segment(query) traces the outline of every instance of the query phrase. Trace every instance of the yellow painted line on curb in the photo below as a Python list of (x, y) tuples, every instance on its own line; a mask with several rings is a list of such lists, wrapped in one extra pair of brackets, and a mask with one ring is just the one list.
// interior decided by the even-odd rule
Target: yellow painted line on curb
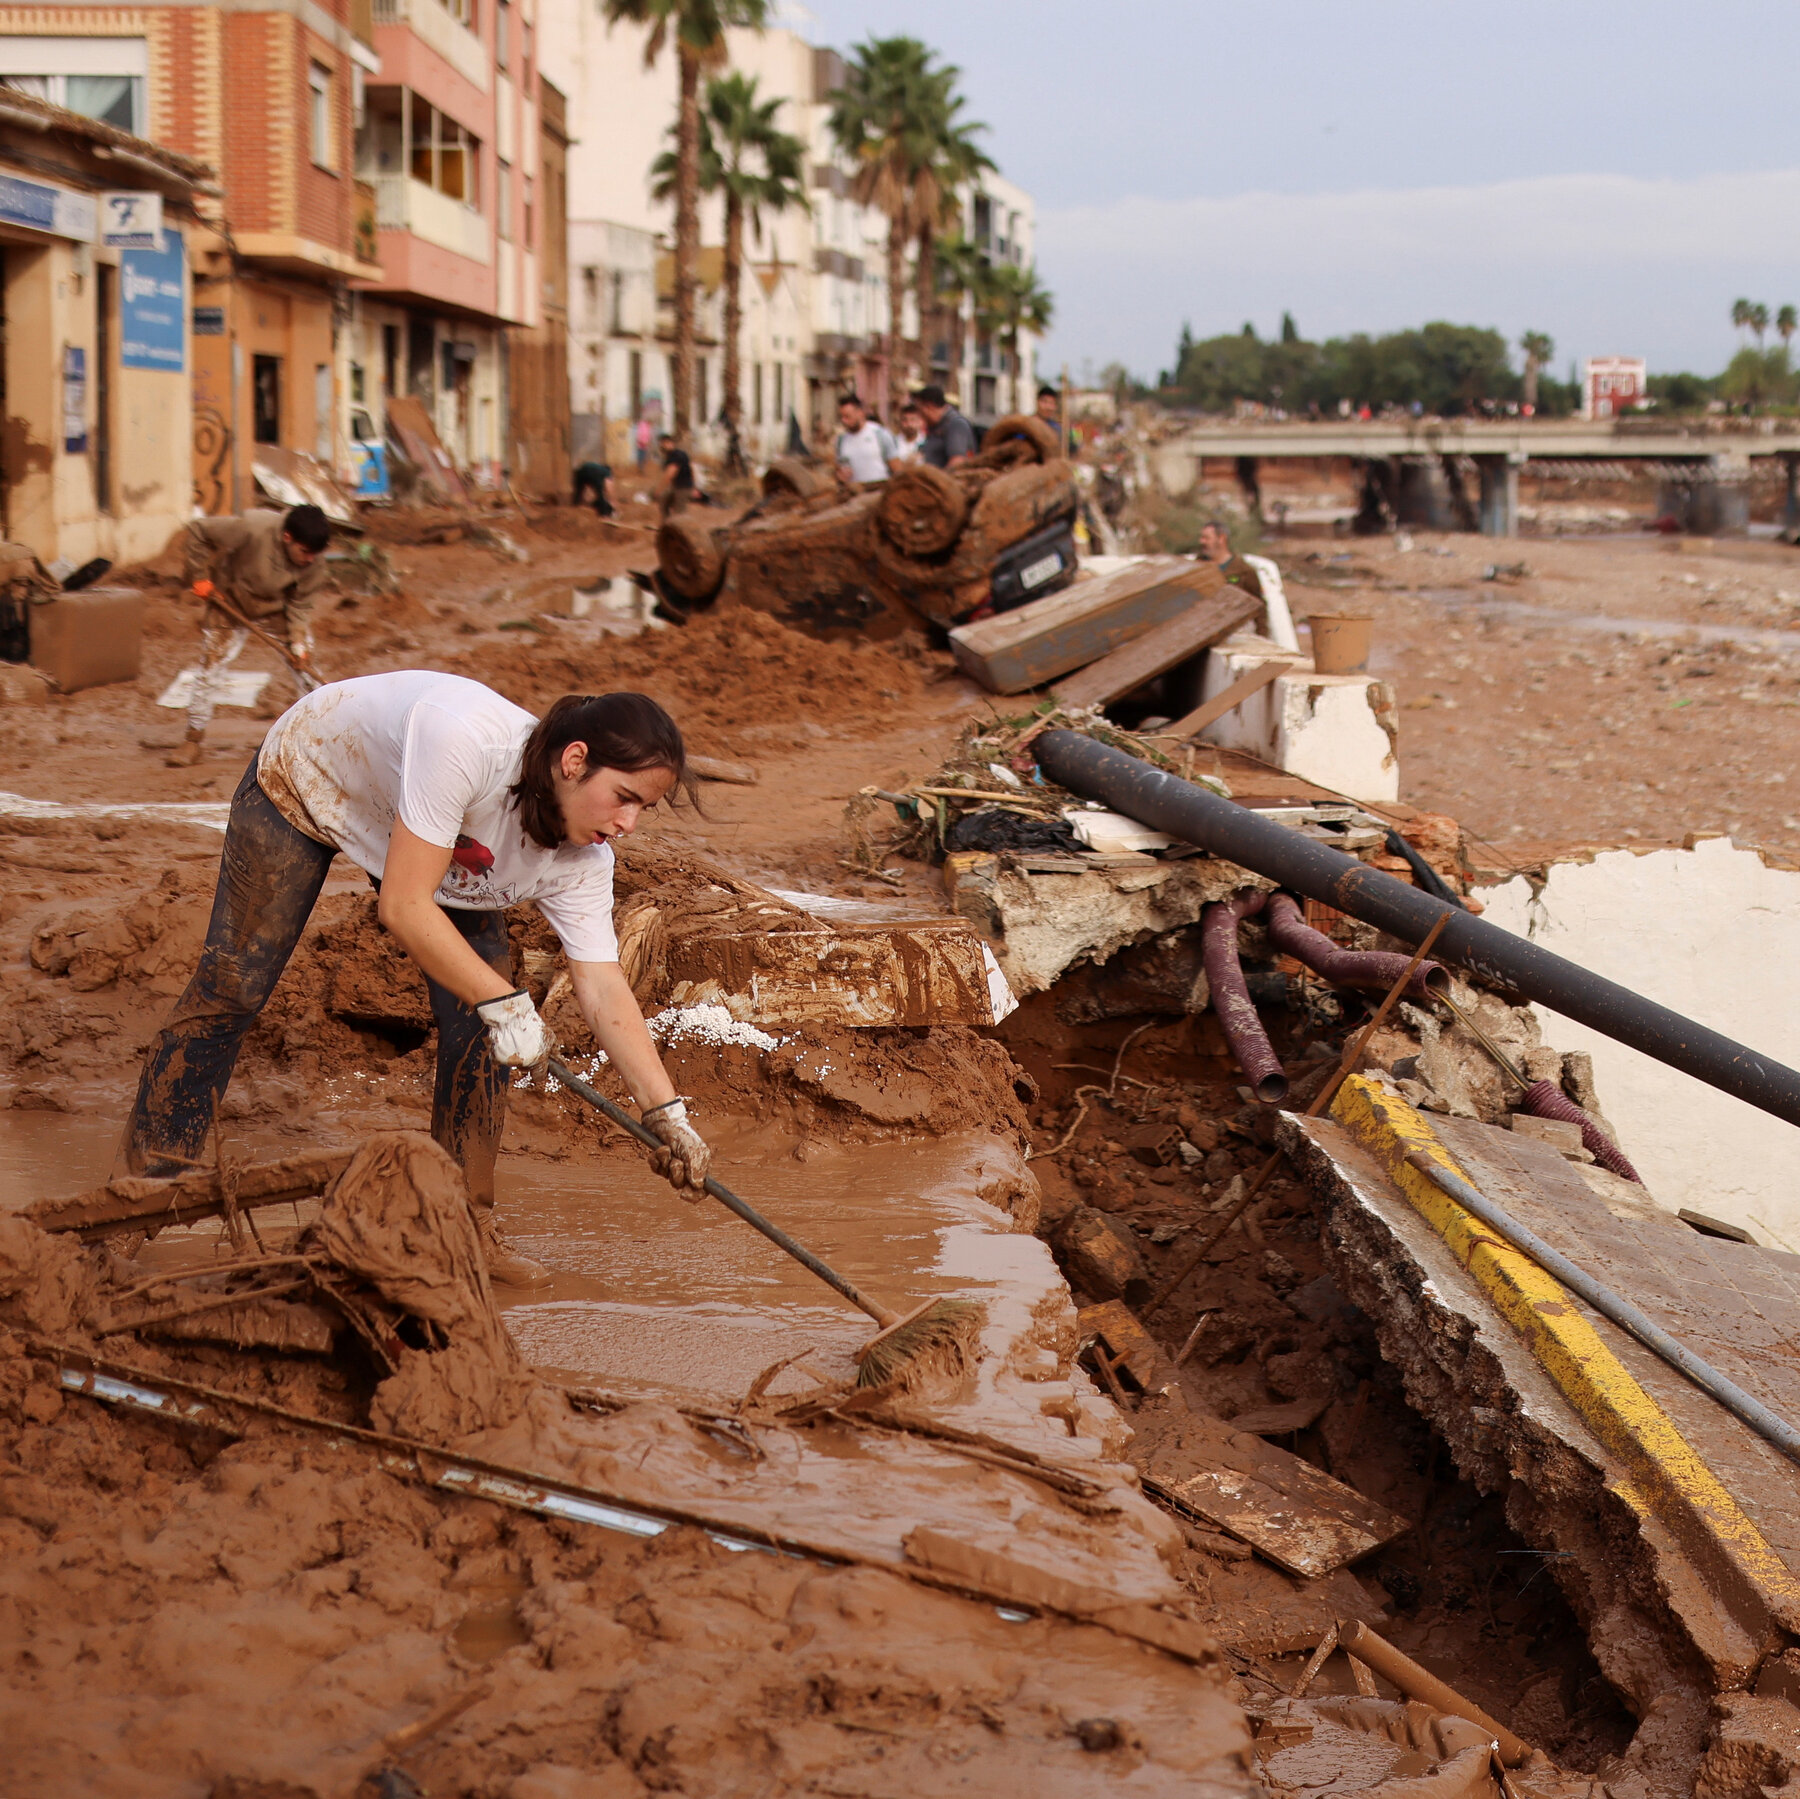
[(1645, 1503), (1693, 1549), (1691, 1525), (1704, 1532), (1760, 1600), (1791, 1629), (1800, 1621), (1800, 1584), (1732, 1495), (1653, 1398), (1619, 1360), (1564, 1288), (1532, 1259), (1497, 1237), (1488, 1227), (1405, 1160), (1418, 1152), (1470, 1181), (1422, 1115), (1401, 1098), (1361, 1075), (1345, 1080), (1331, 1106), (1332, 1116), (1369, 1152), (1480, 1285), (1501, 1316), (1517, 1331), (1551, 1379), (1608, 1448), (1628, 1459), (1642, 1484), (1616, 1482), (1615, 1491), (1640, 1512)]

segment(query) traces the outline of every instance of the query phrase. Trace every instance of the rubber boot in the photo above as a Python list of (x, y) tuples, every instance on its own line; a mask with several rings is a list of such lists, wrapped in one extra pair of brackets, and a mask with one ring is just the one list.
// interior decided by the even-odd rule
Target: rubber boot
[(203, 733), (189, 728), (182, 743), (172, 749), (165, 758), (165, 767), (192, 767), (202, 758)]
[(496, 1223), (491, 1209), (476, 1209), (476, 1220), (489, 1278), (495, 1285), (518, 1288), (536, 1288), (550, 1284), (552, 1276), (542, 1264), (516, 1250)]

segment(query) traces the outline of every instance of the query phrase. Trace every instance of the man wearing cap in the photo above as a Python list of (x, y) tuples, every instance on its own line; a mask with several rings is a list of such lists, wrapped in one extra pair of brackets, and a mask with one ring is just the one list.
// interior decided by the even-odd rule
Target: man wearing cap
[(1056, 389), (1042, 385), (1038, 390), (1036, 398), (1036, 417), (1056, 434), (1060, 454), (1069, 455), (1070, 447), (1061, 419), (1061, 397)]
[(926, 421), (927, 429), (920, 447), (920, 459), (928, 465), (942, 469), (954, 467), (975, 453), (977, 446), (974, 428), (961, 413), (947, 402), (943, 389), (934, 383), (918, 389), (911, 397)]

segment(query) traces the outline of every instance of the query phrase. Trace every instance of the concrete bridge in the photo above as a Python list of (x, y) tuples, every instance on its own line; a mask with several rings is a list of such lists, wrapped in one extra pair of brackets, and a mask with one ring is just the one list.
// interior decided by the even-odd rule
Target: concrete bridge
[(1159, 479), (1173, 491), (1187, 487), (1187, 464), (1197, 479), (1202, 459), (1230, 458), (1238, 463), (1240, 481), (1254, 491), (1257, 464), (1266, 458), (1350, 458), (1365, 465), (1374, 481), (1403, 499), (1409, 476), (1447, 470), (1453, 494), (1461, 496), (1458, 458), (1472, 461), (1479, 476), (1478, 528), (1487, 535), (1512, 536), (1517, 532), (1518, 472), (1530, 461), (1661, 464), (1696, 486), (1727, 484), (1748, 474), (1752, 459), (1778, 458), (1786, 469), (1788, 523), (1800, 522), (1800, 428), (1785, 420), (1739, 421), (1728, 427), (1697, 422), (1691, 426), (1639, 417), (1620, 420), (1426, 419), (1209, 422), (1188, 428), (1151, 452)]

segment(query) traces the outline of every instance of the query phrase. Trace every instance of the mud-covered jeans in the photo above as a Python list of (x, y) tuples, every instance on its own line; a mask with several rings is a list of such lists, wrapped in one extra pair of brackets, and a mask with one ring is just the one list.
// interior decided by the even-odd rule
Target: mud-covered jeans
[[(281, 815), (257, 783), (254, 757), (233, 797), (214, 904), (198, 968), (150, 1050), (120, 1153), (132, 1173), (173, 1174), (192, 1163), (209, 1162), (208, 1137), (242, 1045), (276, 986), (318, 898), (335, 851), (298, 831)], [(504, 1124), (508, 1073), (492, 1057), (486, 1028), (473, 1009), (427, 977), (427, 989), (439, 1036), (431, 1134), (460, 1162), (476, 1205), (493, 1205), (494, 1164)], [(446, 916), (483, 959), (511, 980), (510, 950), (503, 913), (444, 908)]]

